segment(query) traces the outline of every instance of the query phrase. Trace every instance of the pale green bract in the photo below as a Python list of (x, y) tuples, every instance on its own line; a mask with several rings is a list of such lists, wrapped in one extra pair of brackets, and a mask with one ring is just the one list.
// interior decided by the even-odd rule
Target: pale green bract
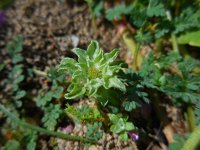
[(73, 49), (73, 52), (78, 56), (78, 60), (77, 61), (71, 58), (66, 58), (62, 59), (59, 68), (59, 70), (65, 71), (71, 76), (72, 80), (70, 85), (68, 89), (68, 93), (64, 95), (66, 99), (73, 99), (84, 96), (85, 95), (89, 97), (94, 97), (94, 98), (98, 97), (97, 94), (98, 90), (103, 88), (103, 89), (107, 90), (111, 88), (115, 88), (120, 90), (121, 91), (125, 92), (126, 88), (123, 82), (117, 77), (116, 73), (121, 69), (121, 65), (114, 65), (112, 64), (115, 60), (117, 57), (119, 52), (117, 49), (113, 49), (110, 53), (104, 53), (102, 49), (99, 46), (98, 42), (96, 41), (91, 41), (90, 45), (88, 46), (87, 50), (85, 50), (78, 48)]

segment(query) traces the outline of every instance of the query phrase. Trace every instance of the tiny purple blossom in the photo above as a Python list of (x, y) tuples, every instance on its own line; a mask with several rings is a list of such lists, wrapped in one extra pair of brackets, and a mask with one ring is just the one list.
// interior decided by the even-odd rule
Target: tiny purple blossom
[(6, 14), (2, 11), (0, 11), (0, 28), (6, 21)]
[(138, 132), (137, 134), (135, 131), (131, 131), (127, 134), (132, 138), (133, 141), (137, 141), (139, 138)]
[(63, 128), (61, 128), (61, 130), (67, 132), (65, 133), (69, 133), (73, 131), (73, 126), (71, 124)]

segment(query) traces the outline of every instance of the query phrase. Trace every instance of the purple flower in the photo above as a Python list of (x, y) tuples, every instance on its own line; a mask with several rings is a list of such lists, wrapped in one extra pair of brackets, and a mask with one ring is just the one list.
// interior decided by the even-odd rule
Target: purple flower
[(61, 128), (61, 130), (67, 132), (65, 133), (69, 133), (73, 131), (73, 126), (71, 124), (63, 128)]
[(0, 28), (6, 21), (6, 14), (2, 11), (0, 11)]
[(132, 138), (133, 141), (137, 141), (139, 138), (138, 132), (137, 134), (135, 131), (131, 131), (127, 134)]

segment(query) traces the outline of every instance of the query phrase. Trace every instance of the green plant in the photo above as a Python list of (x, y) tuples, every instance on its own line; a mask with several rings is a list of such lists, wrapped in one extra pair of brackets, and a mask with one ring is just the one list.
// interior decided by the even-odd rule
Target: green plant
[[(94, 143), (96, 142), (94, 141), (89, 140), (91, 139), (83, 138), (78, 136), (74, 136), (66, 134), (64, 134), (60, 132), (56, 132), (52, 131), (39, 127), (35, 125), (33, 125), (21, 120), (17, 117), (14, 115), (9, 111), (1, 104), (0, 105), (0, 111), (4, 113), (7, 116), (14, 122), (19, 126), (24, 127), (24, 128), (38, 132), (41, 132), (46, 134), (49, 135), (65, 139), (71, 140), (75, 140), (75, 141), (77, 140), (85, 142)], [(17, 143), (14, 139), (14, 146), (17, 147), (18, 145), (18, 141)]]
[(48, 72), (47, 77), (53, 82), (51, 88), (51, 89), (45, 92), (46, 91), (43, 91), (36, 97), (35, 102), (36, 100), (36, 105), (41, 108), (44, 112), (44, 117), (43, 115), (42, 122), (43, 122), (45, 127), (50, 130), (55, 130), (55, 126), (57, 125), (57, 121), (64, 111), (61, 108), (60, 104), (54, 104), (54, 101), (62, 98), (62, 96), (64, 89), (63, 87), (59, 85), (59, 82), (62, 82), (64, 78), (63, 77), (63, 76), (58, 73), (54, 74), (55, 72), (55, 70), (53, 68)]
[(86, 137), (90, 139), (94, 139), (92, 140), (97, 141), (101, 139), (103, 135), (103, 132), (99, 129), (102, 127), (102, 123), (100, 122), (95, 122), (92, 124), (87, 124), (87, 128)]
[(105, 93), (111, 89), (117, 89), (124, 92), (126, 91), (126, 88), (124, 84), (117, 76), (117, 72), (122, 69), (120, 65), (115, 65), (114, 62), (118, 54), (118, 50), (116, 49), (115, 49), (109, 53), (104, 54), (103, 50), (99, 47), (99, 45), (96, 41), (92, 41), (86, 51), (82, 49), (77, 48), (72, 51), (78, 56), (78, 61), (75, 60), (71, 58), (64, 58), (61, 62), (59, 68), (60, 71), (67, 71), (67, 72), (71, 77), (71, 83), (68, 89), (68, 93), (64, 95), (66, 99), (73, 99), (77, 98), (82, 97), (85, 95), (91, 98), (95, 98), (101, 102), (104, 106), (106, 103), (110, 103), (115, 104), (117, 100), (110, 99), (109, 95), (105, 95), (107, 99), (103, 99), (99, 98), (104, 94), (101, 93), (107, 94), (109, 93)]
[(89, 107), (89, 106), (85, 104), (85, 105), (79, 107), (73, 106), (72, 106), (68, 104), (66, 110), (67, 113), (71, 115), (73, 116), (71, 117), (75, 117), (78, 122), (81, 123), (79, 122), (91, 123), (93, 122), (102, 120), (102, 116), (100, 112), (97, 108), (93, 107)]
[(136, 127), (132, 124), (134, 123), (128, 122), (127, 123), (128, 117), (124, 117), (120, 115), (113, 114), (109, 114), (109, 118), (112, 124), (110, 130), (114, 133), (120, 134), (119, 135), (120, 139), (124, 141), (127, 141), (128, 139), (128, 132), (134, 130), (135, 128)]
[(9, 43), (8, 44), (6, 48), (8, 50), (8, 54), (10, 55), (12, 62), (12, 68), (8, 74), (8, 78), (6, 81), (6, 86), (8, 90), (9, 91), (12, 98), (10, 99), (15, 101), (17, 107), (21, 107), (22, 103), (22, 102), (20, 99), (24, 97), (26, 95), (26, 91), (22, 89), (21, 88), (22, 82), (24, 81), (25, 77), (23, 74), (23, 72), (24, 72), (22, 63), (24, 58), (23, 57), (21, 53), (22, 53), (23, 47), (23, 37), (21, 36), (19, 36), (14, 39), (14, 40)]

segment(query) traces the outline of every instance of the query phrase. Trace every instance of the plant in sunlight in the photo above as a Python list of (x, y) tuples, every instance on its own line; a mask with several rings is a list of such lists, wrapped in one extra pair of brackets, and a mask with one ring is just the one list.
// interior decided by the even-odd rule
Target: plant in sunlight
[(66, 99), (73, 99), (84, 96), (85, 95), (89, 97), (96, 98), (98, 99), (98, 96), (100, 93), (109, 89), (114, 88), (119, 90), (125, 92), (126, 90), (125, 84), (120, 80), (116, 74), (118, 72), (121, 70), (121, 65), (115, 65), (114, 62), (119, 52), (116, 48), (109, 53), (104, 53), (102, 49), (99, 46), (98, 42), (94, 41), (92, 41), (87, 49), (88, 50), (84, 50), (79, 48), (74, 49), (73, 52), (78, 56), (78, 60), (76, 61), (75, 59), (69, 58), (64, 58), (61, 62), (59, 68), (60, 71), (67, 71), (67, 72), (71, 77), (71, 83), (68, 89), (68, 93), (64, 95)]

